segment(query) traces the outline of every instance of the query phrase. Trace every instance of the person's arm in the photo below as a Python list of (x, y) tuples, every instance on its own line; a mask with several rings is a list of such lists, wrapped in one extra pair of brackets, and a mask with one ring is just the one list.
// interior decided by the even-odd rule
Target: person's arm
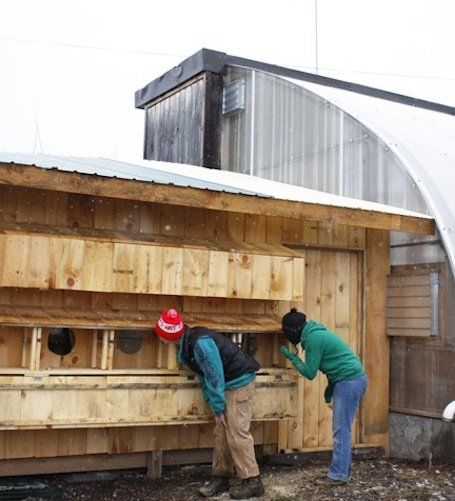
[(283, 346), (280, 351), (288, 359), (289, 359), (299, 373), (305, 377), (310, 380), (314, 379), (318, 371), (320, 365), (321, 359), (321, 351), (319, 346), (311, 345), (306, 347), (305, 354), (305, 361), (301, 360), (298, 355), (293, 354), (287, 347), (288, 346)]
[(219, 351), (213, 339), (209, 337), (202, 337), (195, 343), (194, 350), (195, 360), (203, 372), (202, 383), (201, 387), (205, 398), (208, 402), (214, 413), (218, 416), (223, 414), (226, 406), (225, 397), (225, 383), (223, 367)]

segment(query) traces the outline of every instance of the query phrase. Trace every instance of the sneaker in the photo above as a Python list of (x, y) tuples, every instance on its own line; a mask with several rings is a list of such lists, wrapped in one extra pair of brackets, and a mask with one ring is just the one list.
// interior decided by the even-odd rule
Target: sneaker
[(215, 495), (221, 493), (225, 492), (229, 490), (229, 477), (213, 477), (213, 479), (204, 483), (204, 484), (198, 491), (199, 494), (204, 497), (210, 497)]
[(332, 479), (326, 476), (315, 479), (315, 484), (327, 487), (333, 487), (345, 485), (349, 482), (346, 480), (338, 480)]
[(230, 494), (231, 498), (236, 499), (243, 499), (261, 496), (264, 494), (264, 487), (259, 475), (258, 477), (252, 477), (242, 481), (242, 483), (238, 486), (234, 487), (230, 490)]

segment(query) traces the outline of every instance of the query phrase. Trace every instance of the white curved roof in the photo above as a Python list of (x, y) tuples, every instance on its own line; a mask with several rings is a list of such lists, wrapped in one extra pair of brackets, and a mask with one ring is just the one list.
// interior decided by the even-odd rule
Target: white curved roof
[(454, 274), (455, 276), (455, 117), (450, 115), (383, 100), (342, 90), (299, 81), (292, 80), (292, 82), (318, 95), (337, 106), (355, 118), (379, 137), (389, 147), (402, 163), (418, 187), (435, 219), (445, 247)]

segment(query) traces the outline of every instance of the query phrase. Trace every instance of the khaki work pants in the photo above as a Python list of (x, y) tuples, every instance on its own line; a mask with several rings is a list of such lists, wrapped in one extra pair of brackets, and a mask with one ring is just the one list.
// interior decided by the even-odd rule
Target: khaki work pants
[(254, 441), (250, 432), (250, 428), (253, 406), (253, 397), (255, 385), (254, 380), (250, 383), (243, 387), (226, 391), (226, 407), (225, 414), (227, 425), (226, 427), (220, 424), (215, 425), (214, 436), (214, 446), (212, 468), (212, 474), (215, 476), (230, 476), (234, 465), (238, 476), (241, 480), (260, 475), (255, 456), (254, 445)]

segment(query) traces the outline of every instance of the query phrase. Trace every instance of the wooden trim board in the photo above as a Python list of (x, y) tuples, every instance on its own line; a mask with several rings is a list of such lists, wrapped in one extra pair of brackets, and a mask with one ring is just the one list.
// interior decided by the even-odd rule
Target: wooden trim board
[(320, 221), (387, 230), (433, 235), (435, 230), (435, 221), (430, 218), (423, 218), (358, 209), (311, 203), (307, 203), (253, 196), (236, 194), (170, 185), (160, 185), (155, 183), (104, 177), (85, 174), (64, 172), (57, 169), (45, 169), (28, 165), (8, 163), (0, 163), (0, 183), (4, 184), (91, 195), (133, 200), (137, 200), (190, 207), (196, 207), (222, 211)]

